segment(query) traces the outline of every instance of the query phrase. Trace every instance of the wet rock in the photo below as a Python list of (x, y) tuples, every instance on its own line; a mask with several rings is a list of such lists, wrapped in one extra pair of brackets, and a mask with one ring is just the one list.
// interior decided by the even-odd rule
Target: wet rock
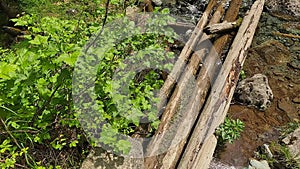
[(296, 20), (300, 19), (300, 1), (298, 0), (266, 0), (265, 5), (266, 7), (270, 12), (271, 13), (284, 19), (291, 20)]
[(297, 128), (294, 132), (290, 134), (282, 140), (287, 146), (288, 147), (290, 152), (294, 159), (299, 161), (300, 163), (300, 128)]
[(273, 40), (269, 40), (260, 45), (253, 49), (257, 52), (257, 53), (267, 64), (274, 65), (286, 64), (287, 63), (291, 60), (290, 55), (290, 53), (287, 47), (284, 46), (284, 45), (277, 41)]
[(257, 161), (259, 160), (252, 159), (250, 160), (250, 164), (248, 168), (249, 169), (271, 169), (269, 166), (267, 161), (265, 160)]
[(252, 78), (247, 78), (238, 83), (238, 85), (235, 92), (235, 98), (237, 102), (250, 106), (253, 106), (262, 111), (265, 111), (271, 104), (272, 99), (273, 101), (273, 93), (268, 83), (268, 80), (266, 76), (262, 74), (255, 74)]

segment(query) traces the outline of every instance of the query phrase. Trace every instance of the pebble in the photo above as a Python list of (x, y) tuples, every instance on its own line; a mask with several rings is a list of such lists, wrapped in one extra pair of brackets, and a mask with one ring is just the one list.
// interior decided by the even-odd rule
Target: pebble
[(249, 169), (271, 169), (268, 164), (269, 163), (265, 160), (260, 161), (253, 159), (250, 160), (250, 164), (248, 168)]

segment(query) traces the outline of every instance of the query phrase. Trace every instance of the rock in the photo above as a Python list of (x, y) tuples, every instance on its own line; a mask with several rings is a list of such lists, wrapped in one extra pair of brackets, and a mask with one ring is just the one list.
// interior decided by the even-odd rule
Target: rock
[(268, 83), (268, 80), (266, 76), (261, 74), (255, 74), (252, 78), (247, 78), (239, 82), (235, 92), (235, 97), (236, 101), (242, 104), (245, 104), (249, 106), (253, 106), (262, 111), (265, 111), (271, 104), (272, 99), (273, 101), (273, 93)]
[(300, 1), (298, 0), (266, 0), (265, 4), (266, 8), (270, 11), (270, 13), (285, 19), (290, 20), (299, 20), (300, 18)]
[(267, 64), (274, 65), (286, 65), (286, 63), (290, 62), (291, 58), (290, 59), (290, 54), (289, 49), (279, 42), (274, 40), (269, 40), (254, 48), (254, 49)]
[(198, 13), (198, 8), (197, 10), (196, 6), (192, 5), (190, 5), (187, 7), (191, 12), (192, 13)]
[(99, 147), (97, 147), (92, 150), (88, 156), (83, 162), (81, 168), (82, 169), (140, 169), (144, 167), (144, 163), (143, 158), (133, 158), (120, 156), (114, 155), (116, 154), (109, 153), (103, 149)]
[(213, 159), (210, 164), (209, 169), (237, 169), (233, 166), (230, 166), (221, 162), (216, 159)]
[(263, 144), (262, 148), (264, 155), (265, 153), (268, 157), (269, 158), (273, 158), (273, 155), (269, 148), (269, 145), (267, 144)]
[(157, 6), (161, 6), (163, 2), (160, 0), (152, 0), (153, 3)]
[(250, 164), (248, 168), (249, 169), (271, 169), (269, 166), (267, 161), (265, 160), (257, 161), (259, 160), (252, 159), (250, 160)]
[(168, 5), (168, 4), (173, 5), (177, 4), (176, 3), (176, 0), (162, 0), (162, 3)]
[(288, 147), (290, 152), (294, 159), (299, 161), (300, 163), (300, 127), (295, 130), (295, 131), (291, 133), (286, 137), (282, 140), (287, 146)]
[(141, 10), (139, 7), (135, 6), (128, 6), (126, 9), (126, 15), (128, 15), (126, 16), (135, 14), (142, 11)]

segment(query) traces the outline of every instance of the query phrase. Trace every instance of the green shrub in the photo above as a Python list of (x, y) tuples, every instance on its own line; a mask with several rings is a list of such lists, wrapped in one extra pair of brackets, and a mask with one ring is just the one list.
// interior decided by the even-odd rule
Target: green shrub
[(238, 120), (231, 119), (227, 117), (226, 116), (224, 123), (221, 124), (216, 130), (216, 132), (215, 132), (218, 138), (218, 142), (221, 144), (224, 144), (225, 142), (234, 143), (232, 142), (240, 137), (240, 133), (242, 132), (244, 128), (244, 124), (241, 120), (237, 119)]

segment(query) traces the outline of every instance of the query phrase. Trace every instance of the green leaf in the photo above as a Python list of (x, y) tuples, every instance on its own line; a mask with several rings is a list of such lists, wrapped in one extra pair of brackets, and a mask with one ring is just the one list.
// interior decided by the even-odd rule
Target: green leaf
[(31, 44), (38, 45), (43, 44), (47, 44), (47, 41), (49, 37), (47, 36), (36, 35), (33, 40), (30, 40), (29, 43)]
[(76, 147), (78, 143), (78, 140), (76, 140), (72, 141), (69, 145), (69, 147)]
[(18, 69), (17, 65), (11, 64), (4, 62), (0, 62), (0, 78), (5, 79), (10, 79), (16, 75), (16, 70)]

